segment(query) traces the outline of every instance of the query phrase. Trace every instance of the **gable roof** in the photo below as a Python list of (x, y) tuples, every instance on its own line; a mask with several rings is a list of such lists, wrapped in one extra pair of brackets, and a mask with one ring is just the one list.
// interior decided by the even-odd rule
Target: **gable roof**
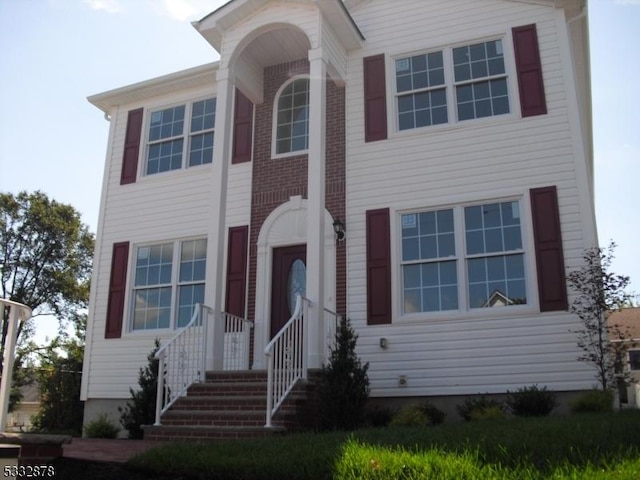
[[(231, 0), (201, 19), (191, 23), (195, 28), (220, 54), (224, 32), (250, 16), (272, 0)], [(289, 0), (289, 2), (316, 6), (332, 26), (341, 41), (347, 50), (360, 47), (364, 37), (342, 0)]]

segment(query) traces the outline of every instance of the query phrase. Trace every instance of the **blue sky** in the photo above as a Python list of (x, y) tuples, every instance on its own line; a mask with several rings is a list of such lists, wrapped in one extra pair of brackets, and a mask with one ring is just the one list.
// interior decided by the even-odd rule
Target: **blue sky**
[[(56, 200), (71, 204), (81, 212), (84, 221), (96, 232), (108, 131), (108, 124), (100, 111), (86, 101), (87, 96), (183, 69), (217, 60), (217, 54), (190, 24), (225, 2), (221, 0), (0, 0), (0, 191), (41, 190)], [(634, 93), (640, 84), (640, 0), (590, 0), (593, 112), (596, 176), (596, 206), (600, 243), (605, 246), (611, 238), (618, 244), (613, 270), (632, 277), (632, 290), (640, 293), (640, 213), (640, 127), (632, 112), (640, 112), (640, 95)], [(38, 340), (56, 331), (44, 320), (38, 324)]]

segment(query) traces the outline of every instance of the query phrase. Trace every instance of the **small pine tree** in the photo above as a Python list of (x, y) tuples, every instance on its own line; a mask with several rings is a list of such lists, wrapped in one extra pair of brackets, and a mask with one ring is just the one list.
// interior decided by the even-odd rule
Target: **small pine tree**
[(121, 414), (120, 423), (127, 431), (130, 439), (143, 439), (143, 434), (142, 425), (150, 425), (154, 423), (156, 406), (158, 369), (159, 361), (153, 357), (160, 347), (159, 338), (154, 341), (154, 347), (147, 357), (148, 361), (148, 366), (139, 369), (138, 384), (141, 390), (135, 391), (130, 387), (131, 400), (127, 404), (125, 408), (119, 407), (118, 409)]
[(364, 421), (365, 407), (369, 394), (368, 363), (363, 365), (355, 351), (358, 336), (355, 333), (348, 319), (344, 319), (339, 325), (335, 335), (335, 344), (331, 346), (328, 364), (323, 365), (317, 387), (317, 401), (318, 427), (323, 430), (330, 429), (349, 430), (357, 428)]

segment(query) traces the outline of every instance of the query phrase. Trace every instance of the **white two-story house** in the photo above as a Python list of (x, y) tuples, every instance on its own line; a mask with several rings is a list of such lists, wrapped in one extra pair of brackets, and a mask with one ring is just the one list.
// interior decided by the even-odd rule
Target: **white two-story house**
[[(357, 351), (368, 365), (372, 399), (447, 398), (484, 393), (501, 393), (537, 383), (560, 393), (588, 389), (594, 382), (591, 370), (576, 360), (579, 353), (572, 330), (580, 327), (577, 318), (568, 312), (567, 272), (579, 266), (584, 250), (597, 244), (594, 208), (587, 0), (233, 0), (192, 25), (221, 57), (217, 62), (95, 95), (88, 100), (107, 114), (110, 123), (93, 278), (82, 389), (86, 420), (125, 403), (156, 337), (165, 344), (194, 318), (203, 370), (242, 369), (267, 370), (272, 357), (264, 351), (293, 315), (299, 293), (305, 327), (288, 340), (298, 342), (304, 369), (320, 367), (326, 359), (327, 342), (337, 315), (346, 315), (359, 336)], [(196, 303), (208, 307), (194, 316)], [(195, 347), (181, 347), (183, 356)]]

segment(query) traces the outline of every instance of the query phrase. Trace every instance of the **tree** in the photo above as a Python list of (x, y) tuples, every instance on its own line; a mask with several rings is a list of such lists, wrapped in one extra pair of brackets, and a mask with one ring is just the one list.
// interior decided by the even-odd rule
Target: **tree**
[(341, 320), (335, 335), (335, 343), (331, 346), (328, 364), (323, 365), (317, 385), (316, 395), (319, 429), (331, 429), (350, 430), (356, 428), (362, 423), (364, 416), (364, 410), (369, 394), (368, 363), (363, 365), (355, 350), (358, 337), (351, 326), (348, 319)]
[[(41, 397), (40, 408), (34, 419), (34, 427), (40, 431), (54, 433), (82, 434), (84, 406), (80, 399), (81, 379), (84, 350), (84, 330), (75, 334), (81, 333), (78, 337), (70, 339), (65, 336), (59, 336), (52, 340), (49, 345), (39, 350), (40, 364), (36, 371), (36, 379), (40, 387)], [(87, 325), (83, 321), (80, 325)]]
[(124, 408), (119, 407), (118, 409), (121, 414), (120, 424), (128, 431), (129, 439), (139, 439), (143, 438), (143, 432), (141, 425), (152, 425), (155, 421), (157, 390), (158, 372), (159, 360), (153, 357), (160, 347), (160, 342), (157, 338), (154, 343), (154, 347), (147, 357), (148, 363), (144, 368), (140, 368), (138, 379), (139, 390), (135, 391), (130, 387), (131, 399)]
[[(87, 307), (94, 245), (94, 236), (81, 221), (80, 215), (72, 206), (63, 204), (50, 199), (42, 192), (27, 193), (23, 191), (15, 195), (11, 193), (0, 193), (0, 285), (2, 297), (24, 304), (32, 308), (34, 316), (43, 315), (53, 315), (58, 319), (61, 329), (67, 321), (81, 322), (82, 311)], [(0, 369), (1, 373), (8, 323), (8, 310), (4, 310), (0, 332)], [(34, 333), (31, 322), (21, 322), (18, 328), (18, 342), (23, 343)]]
[(581, 320), (582, 328), (573, 332), (578, 336), (578, 345), (584, 353), (577, 359), (592, 366), (596, 371), (596, 377), (603, 391), (615, 388), (617, 378), (624, 374), (620, 368), (630, 344), (626, 341), (629, 337), (628, 332), (618, 325), (609, 324), (609, 315), (629, 304), (630, 296), (625, 290), (630, 282), (629, 276), (615, 275), (610, 270), (616, 244), (612, 241), (607, 248), (595, 247), (587, 250), (583, 256), (584, 264), (581, 268), (570, 273), (568, 277), (569, 284), (578, 293), (570, 308)]

